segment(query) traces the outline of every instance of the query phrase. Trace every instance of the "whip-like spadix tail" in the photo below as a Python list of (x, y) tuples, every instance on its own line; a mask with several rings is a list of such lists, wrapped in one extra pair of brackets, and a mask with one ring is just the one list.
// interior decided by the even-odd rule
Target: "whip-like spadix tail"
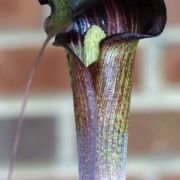
[(21, 132), (23, 127), (24, 117), (25, 110), (27, 103), (30, 92), (32, 86), (32, 82), (35, 74), (37, 70), (39, 64), (40, 64), (42, 57), (43, 54), (48, 43), (51, 38), (52, 37), (47, 37), (42, 46), (42, 47), (39, 52), (31, 69), (25, 89), (23, 100), (19, 115), (17, 125), (17, 127), (13, 144), (12, 149), (10, 164), (7, 177), (7, 180), (11, 180), (12, 178), (13, 171), (16, 158), (18, 148)]

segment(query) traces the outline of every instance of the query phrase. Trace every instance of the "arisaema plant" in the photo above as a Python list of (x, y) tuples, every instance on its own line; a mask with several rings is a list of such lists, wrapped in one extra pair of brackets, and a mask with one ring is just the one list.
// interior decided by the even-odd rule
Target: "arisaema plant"
[(74, 100), (74, 105), (76, 125), (79, 166), (79, 178), (82, 180), (122, 180), (126, 178), (127, 145), (128, 145), (128, 122), (132, 83), (133, 67), (135, 55), (138, 43), (140, 39), (153, 37), (158, 35), (163, 31), (166, 21), (166, 8), (163, 0), (40, 0), (40, 4), (49, 4), (52, 10), (50, 16), (46, 19), (45, 26), (46, 33), (51, 36), (55, 36), (55, 46), (62, 46), (66, 49)]
[(140, 39), (153, 37), (159, 35), (164, 29), (166, 22), (166, 9), (164, 0), (38, 0), (42, 5), (47, 4), (51, 6), (51, 15), (45, 20), (45, 30), (49, 39), (55, 37), (54, 45), (66, 48), (67, 59), (73, 92), (76, 127), (79, 168), (79, 180), (126, 180), (126, 167), (128, 139), (128, 122), (132, 85), (133, 67), (137, 46)]

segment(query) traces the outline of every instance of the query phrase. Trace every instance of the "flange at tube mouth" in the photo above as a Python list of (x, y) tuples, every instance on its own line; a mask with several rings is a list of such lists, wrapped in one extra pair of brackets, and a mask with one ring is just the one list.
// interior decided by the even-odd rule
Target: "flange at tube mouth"
[(80, 37), (82, 43), (85, 36), (85, 34), (91, 26), (96, 25), (102, 28), (107, 36), (103, 41), (111, 41), (139, 39), (149, 38), (160, 35), (164, 29), (166, 24), (167, 16), (166, 8), (164, 0), (128, 0), (124, 1), (120, 0), (114, 0), (110, 1), (106, 0), (98, 0), (99, 5), (88, 9), (73, 17), (72, 22), (72, 28), (71, 32), (65, 33), (60, 33), (56, 36), (54, 45), (58, 46), (58, 45), (62, 46), (72, 42), (76, 44)]
[[(39, 0), (41, 5), (48, 4), (51, 8), (51, 13), (47, 20), (45, 24), (47, 25), (55, 26), (55, 22), (62, 26), (55, 29), (63, 29), (56, 33), (56, 35), (59, 34), (63, 35), (63, 34), (72, 30), (74, 25), (74, 31), (79, 31), (80, 35), (82, 31), (87, 31), (88, 27), (95, 24), (101, 27), (106, 33), (108, 38), (109, 37), (117, 35), (121, 39), (129, 37), (122, 34), (134, 34), (132, 37), (134, 38), (136, 33), (139, 39), (156, 36), (160, 34), (163, 30), (165, 26), (167, 17), (166, 14), (166, 9), (165, 5), (164, 0), (131, 0), (121, 1), (121, 0), (109, 2), (105, 0), (93, 0), (89, 1), (85, 0), (68, 0), (64, 1), (60, 0)], [(69, 3), (69, 12), (66, 17), (62, 12), (62, 14), (60, 17), (61, 10), (65, 12), (63, 7), (63, 3)], [(117, 6), (108, 12), (108, 13), (112, 15), (108, 17), (107, 10), (104, 10), (110, 8), (112, 2)], [(87, 23), (83, 17), (87, 17), (88, 21)], [(68, 23), (64, 24), (66, 18), (68, 19)], [(110, 27), (114, 23), (118, 26), (114, 26)], [(98, 19), (99, 24), (97, 24), (96, 19)], [(53, 18), (56, 21), (51, 22)], [(109, 25), (109, 32), (107, 28)], [(103, 10), (102, 8), (106, 8)], [(96, 17), (94, 16), (96, 13)]]

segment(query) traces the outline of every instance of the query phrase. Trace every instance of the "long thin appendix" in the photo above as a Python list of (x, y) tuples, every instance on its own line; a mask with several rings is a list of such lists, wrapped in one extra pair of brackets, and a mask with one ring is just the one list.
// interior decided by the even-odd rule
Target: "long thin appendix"
[(24, 116), (25, 110), (27, 103), (29, 95), (31, 90), (32, 84), (33, 79), (36, 72), (39, 64), (40, 64), (41, 60), (47, 46), (47, 45), (51, 38), (48, 36), (44, 42), (38, 54), (32, 67), (29, 75), (28, 80), (26, 85), (24, 94), (22, 104), (19, 115), (17, 124), (17, 128), (15, 133), (15, 137), (13, 143), (11, 155), (10, 164), (8, 171), (7, 180), (11, 180), (12, 178), (13, 171), (16, 158), (19, 142), (21, 134), (22, 128), (23, 128)]

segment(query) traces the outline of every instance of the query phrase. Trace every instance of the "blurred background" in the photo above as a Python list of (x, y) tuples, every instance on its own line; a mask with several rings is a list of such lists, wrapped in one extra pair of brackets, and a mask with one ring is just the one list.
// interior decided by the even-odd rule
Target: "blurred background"
[[(134, 73), (134, 80), (129, 133), (128, 180), (180, 180), (180, 10), (180, 0), (166, 0), (168, 12), (168, 23), (165, 31), (160, 37), (141, 41), (137, 54)], [(49, 45), (44, 55), (33, 83), (32, 93), (31, 93), (25, 115), (25, 121), (16, 162), (13, 180), (77, 180), (78, 178), (75, 131), (72, 97), (69, 81), (65, 56), (62, 48), (57, 48)], [(49, 13), (49, 8), (40, 6), (37, 0), (0, 0), (0, 179), (5, 180), (16, 128), (17, 119), (21, 106), (23, 95), (29, 72), (36, 56), (45, 37), (43, 29), (43, 22)]]

